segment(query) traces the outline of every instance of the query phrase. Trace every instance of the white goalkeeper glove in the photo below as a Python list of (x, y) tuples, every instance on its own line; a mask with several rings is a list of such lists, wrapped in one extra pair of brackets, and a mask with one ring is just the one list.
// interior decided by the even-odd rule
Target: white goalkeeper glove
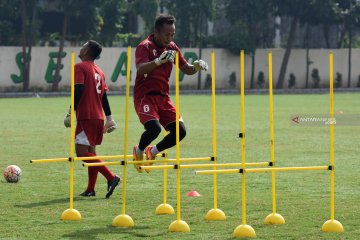
[(197, 60), (193, 62), (193, 65), (196, 71), (200, 71), (203, 70), (207, 71), (208, 69), (208, 64), (204, 61), (200, 59), (201, 60)]
[(167, 50), (163, 52), (160, 56), (161, 57), (156, 58), (154, 61), (157, 66), (158, 66), (164, 63), (169, 62), (174, 62), (175, 55), (176, 51), (174, 50)]
[(72, 127), (71, 126), (71, 118), (70, 109), (69, 109), (67, 114), (66, 115), (64, 119), (64, 124), (66, 128)]
[(110, 133), (114, 131), (117, 127), (117, 125), (115, 121), (113, 120), (111, 115), (107, 116), (106, 117), (106, 122), (105, 124), (103, 133), (105, 134), (106, 133)]

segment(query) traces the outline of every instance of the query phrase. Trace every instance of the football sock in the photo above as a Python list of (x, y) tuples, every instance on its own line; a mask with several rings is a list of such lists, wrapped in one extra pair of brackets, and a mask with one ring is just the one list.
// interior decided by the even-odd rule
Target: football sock
[(136, 154), (139, 155), (143, 154), (145, 152), (138, 147), (136, 149)]
[[(93, 168), (98, 172), (99, 172), (109, 181), (113, 180), (115, 177), (115, 175), (111, 172), (107, 166), (93, 166), (88, 168)], [(102, 162), (102, 161), (98, 159), (93, 159), (95, 160), (88, 160), (84, 162), (93, 163), (98, 162)], [(87, 152), (85, 155), (89, 157), (92, 156), (96, 156), (96, 154)], [(96, 183), (96, 180), (95, 181)]]
[(156, 156), (159, 152), (156, 146), (157, 145), (153, 146), (151, 149), (151, 152), (152, 156)]
[[(97, 167), (88, 167), (88, 181), (87, 192), (92, 192), (95, 190), (96, 180), (97, 182), (98, 170), (95, 168)], [(95, 154), (89, 153), (85, 153), (84, 157), (90, 157), (95, 156)], [(83, 162), (92, 162), (91, 160), (87, 160)]]
[(139, 143), (139, 146), (140, 150), (144, 151), (144, 150), (147, 146), (151, 144), (152, 141), (156, 139), (161, 132), (161, 126), (158, 120), (151, 120), (147, 122), (144, 125), (145, 130), (141, 136)]

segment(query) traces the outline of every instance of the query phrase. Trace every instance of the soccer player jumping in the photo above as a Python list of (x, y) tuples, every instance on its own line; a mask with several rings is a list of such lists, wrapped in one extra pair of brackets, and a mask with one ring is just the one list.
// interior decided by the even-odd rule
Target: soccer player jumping
[[(179, 67), (182, 72), (189, 75), (193, 75), (199, 71), (208, 69), (207, 63), (202, 60), (194, 61), (193, 65), (188, 63), (185, 59), (178, 46), (172, 41), (175, 33), (175, 20), (174, 16), (162, 14), (156, 17), (154, 33), (150, 35), (137, 46), (135, 54), (137, 73), (134, 89), (134, 107), (140, 121), (144, 126), (145, 130), (142, 134), (138, 145), (134, 146), (133, 150), (134, 160), (143, 160), (144, 151), (147, 160), (153, 160), (158, 153), (176, 145), (176, 110), (169, 96), (169, 78), (171, 73), (176, 51), (179, 55)], [(155, 140), (161, 132), (161, 125), (170, 133), (154, 146), (149, 146), (153, 140)], [(180, 116), (179, 129), (180, 141), (185, 137), (186, 131), (184, 123)], [(138, 172), (142, 172), (139, 165), (134, 165)]]
[[(101, 145), (103, 134), (113, 132), (116, 128), (116, 123), (112, 118), (111, 111), (106, 92), (108, 88), (105, 82), (105, 76), (103, 72), (93, 61), (99, 57), (103, 47), (95, 41), (90, 40), (83, 45), (80, 51), (79, 57), (82, 62), (75, 65), (74, 70), (75, 82), (74, 109), (76, 112), (76, 117), (77, 123), (75, 133), (75, 143), (76, 153), (78, 157), (92, 157), (96, 156), (96, 145)], [(106, 198), (109, 198), (120, 181), (120, 177), (114, 174), (105, 166), (92, 166), (88, 168), (88, 185), (86, 190), (79, 195), (88, 197), (95, 196), (95, 187), (99, 171), (107, 180), (108, 185), (107, 189)], [(64, 126), (71, 127), (70, 116), (69, 112), (64, 119)], [(88, 160), (84, 162), (101, 162), (101, 160)], [(106, 117), (106, 123), (104, 127), (104, 117), (103, 110)]]

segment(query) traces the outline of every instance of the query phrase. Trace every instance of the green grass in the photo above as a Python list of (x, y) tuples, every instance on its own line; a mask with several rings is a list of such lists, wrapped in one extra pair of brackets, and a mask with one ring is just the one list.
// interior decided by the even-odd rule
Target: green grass
[[(1, 204), (0, 239), (227, 239), (232, 239), (232, 232), (241, 222), (241, 175), (218, 175), (218, 206), (227, 214), (227, 220), (219, 222), (205, 222), (204, 215), (213, 206), (212, 189), (212, 176), (193, 175), (193, 170), (183, 170), (181, 176), (181, 215), (191, 228), (191, 233), (170, 233), (166, 230), (176, 216), (156, 216), (153, 211), (162, 200), (162, 171), (154, 171), (149, 174), (139, 174), (129, 165), (126, 213), (134, 219), (136, 227), (128, 229), (111, 227), (112, 219), (121, 213), (121, 186), (110, 199), (105, 199), (106, 181), (99, 174), (96, 198), (82, 198), (77, 195), (86, 188), (87, 170), (77, 161), (75, 172), (75, 195), (74, 206), (82, 215), (82, 220), (74, 222), (59, 220), (61, 213), (69, 207), (69, 163), (29, 164), (30, 159), (65, 157), (69, 156), (69, 130), (63, 127), (63, 118), (69, 105), (69, 98), (34, 98), (29, 99), (0, 99), (1, 116), (0, 143), (0, 168), (4, 169), (7, 165), (15, 164), (23, 168), (22, 180), (16, 184), (9, 184), (0, 179)], [(277, 210), (286, 220), (286, 225), (268, 226), (263, 224), (263, 220), (271, 211), (271, 178), (269, 173), (259, 173), (247, 174), (247, 223), (255, 229), (258, 239), (356, 239), (360, 234), (359, 218), (360, 210), (360, 196), (358, 162), (360, 151), (359, 126), (335, 126), (335, 152), (336, 170), (335, 193), (335, 217), (344, 225), (345, 233), (321, 233), (321, 225), (330, 218), (329, 199), (329, 171), (277, 172)], [(329, 128), (321, 126), (296, 126), (291, 124), (290, 117), (295, 114), (327, 114), (329, 109), (328, 95), (274, 95), (275, 142), (275, 155), (277, 166), (296, 166), (329, 165)], [(187, 126), (187, 136), (181, 145), (181, 155), (185, 157), (212, 156), (211, 141), (211, 96), (182, 96), (180, 109)], [(245, 98), (246, 116), (246, 162), (270, 161), (268, 95), (250, 95)], [(217, 100), (217, 150), (219, 163), (240, 162), (239, 117), (239, 96), (218, 95)], [(119, 126), (117, 131), (105, 135), (103, 143), (98, 149), (98, 155), (112, 155), (123, 154), (124, 136), (124, 97), (109, 97), (113, 115)], [(341, 110), (345, 114), (360, 114), (359, 93), (351, 94), (335, 94), (335, 111)], [(144, 129), (139, 122), (130, 102), (128, 154)], [(175, 175), (172, 171), (169, 177), (169, 203), (176, 208)], [(186, 193), (192, 190), (198, 191), (202, 197), (188, 198)], [(122, 167), (111, 166), (112, 170), (120, 174)], [(169, 153), (172, 158), (176, 154), (172, 148)]]

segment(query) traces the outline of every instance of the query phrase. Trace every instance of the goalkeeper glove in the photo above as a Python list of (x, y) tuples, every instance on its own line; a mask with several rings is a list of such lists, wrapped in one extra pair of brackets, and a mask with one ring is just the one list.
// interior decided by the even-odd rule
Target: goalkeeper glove
[(174, 50), (167, 50), (163, 52), (160, 56), (160, 57), (155, 59), (154, 61), (157, 66), (158, 66), (164, 63), (169, 62), (174, 62), (175, 55), (176, 51)]
[(64, 119), (64, 124), (66, 128), (72, 127), (71, 126), (71, 118), (70, 109), (69, 109), (67, 114), (66, 115)]
[(107, 133), (111, 133), (113, 131), (117, 128), (117, 125), (115, 121), (113, 120), (111, 115), (107, 116), (106, 117), (106, 124), (105, 124), (103, 133), (105, 134), (107, 131)]
[(204, 61), (200, 59), (201, 60), (198, 60), (194, 61), (193, 66), (194, 66), (196, 71), (200, 71), (203, 70), (207, 71), (208, 69), (208, 64)]

